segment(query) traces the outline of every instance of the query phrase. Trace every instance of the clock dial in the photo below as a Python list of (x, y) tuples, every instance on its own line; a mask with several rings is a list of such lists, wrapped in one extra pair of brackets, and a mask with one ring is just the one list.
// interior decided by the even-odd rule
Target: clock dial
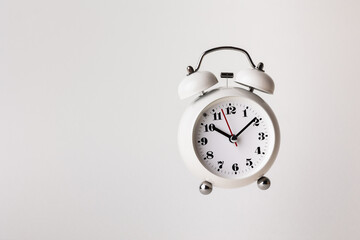
[(246, 177), (260, 170), (266, 163), (269, 159), (274, 148), (274, 137), (275, 139), (274, 127), (270, 118), (264, 109), (258, 103), (239, 97), (225, 97), (214, 102), (207, 106), (200, 114), (194, 126), (193, 135), (193, 145), (197, 156), (204, 167), (214, 174), (226, 178), (241, 178)]

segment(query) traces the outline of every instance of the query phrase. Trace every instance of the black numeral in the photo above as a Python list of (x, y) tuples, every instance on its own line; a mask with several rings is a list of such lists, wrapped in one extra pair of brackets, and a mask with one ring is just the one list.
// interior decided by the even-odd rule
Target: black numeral
[(260, 146), (256, 148), (255, 153), (260, 154), (265, 154), (265, 152), (262, 152)]
[(211, 125), (206, 124), (205, 127), (205, 132), (212, 131), (214, 131), (214, 124), (209, 124)]
[(202, 145), (206, 145), (208, 142), (207, 138), (204, 137), (200, 139), (199, 143)]
[(255, 153), (260, 154), (261, 154), (261, 150), (260, 146), (256, 148)]
[(247, 117), (247, 111), (248, 107), (245, 107), (247, 108), (243, 110), (243, 117)]
[(253, 168), (253, 161), (252, 163), (251, 158), (247, 159), (246, 160), (246, 166), (251, 166), (249, 167)]
[(221, 120), (221, 112), (217, 112), (219, 113), (214, 113), (213, 116), (214, 116), (214, 120)]
[(227, 114), (228, 115), (237, 113), (236, 112), (236, 107), (232, 106), (230, 106), (226, 108)]
[(232, 170), (236, 172), (237, 170), (238, 172), (239, 168), (238, 163), (234, 163), (232, 166)]
[(259, 126), (260, 124), (261, 119), (262, 121), (262, 118), (257, 119), (259, 118), (255, 118), (253, 126)]
[(214, 155), (212, 151), (208, 151), (207, 154), (206, 158), (209, 159), (213, 159)]
[(261, 140), (267, 139), (265, 138), (268, 137), (268, 135), (262, 132), (260, 132), (259, 135), (258, 139)]
[(221, 171), (219, 170), (222, 169), (224, 162), (225, 161), (218, 161), (218, 167), (217, 171)]

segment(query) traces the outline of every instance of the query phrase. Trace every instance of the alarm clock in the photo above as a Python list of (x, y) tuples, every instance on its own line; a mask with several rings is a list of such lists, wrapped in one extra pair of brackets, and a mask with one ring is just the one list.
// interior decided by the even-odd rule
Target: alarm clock
[[(243, 49), (230, 46), (224, 46), (210, 49), (203, 53), (195, 70), (192, 66), (187, 67), (188, 75), (179, 83), (178, 92), (180, 99), (197, 96), (185, 110), (180, 121), (178, 132), (178, 144), (181, 155), (185, 163), (192, 173), (202, 180), (199, 189), (202, 194), (210, 194), (213, 187), (228, 188), (241, 187), (256, 182), (261, 190), (267, 190), (270, 186), (270, 179), (264, 176), (273, 164), (279, 151), (280, 141), (280, 129), (275, 115), (270, 107), (255, 91), (272, 95), (274, 91), (274, 82), (270, 76), (264, 72), (264, 64), (260, 63), (256, 66), (248, 53)], [(215, 75), (211, 72), (199, 70), (204, 57), (208, 54), (220, 50), (233, 50), (245, 54), (251, 65), (251, 69), (244, 69), (236, 74), (229, 72), (222, 72), (220, 76), (226, 79), (227, 85), (221, 86)], [(229, 87), (228, 80), (236, 82)]]

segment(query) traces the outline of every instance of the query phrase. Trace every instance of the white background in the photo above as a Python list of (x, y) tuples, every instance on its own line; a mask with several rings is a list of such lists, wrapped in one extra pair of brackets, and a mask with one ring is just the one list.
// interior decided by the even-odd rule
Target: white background
[[(110, 0), (100, 1), (70, 0), (56, 1), (34, 0), (2, 0), (0, 4), (0, 240), (55, 239), (319, 239), (360, 239), (359, 217), (360, 211), (359, 162), (360, 113), (359, 106), (360, 4), (356, 1), (313, 1), (238, 1), (128, 1)], [(272, 107), (278, 118), (281, 127), (282, 141), (278, 158), (267, 175), (273, 181), (269, 191), (260, 191), (255, 184), (233, 190), (215, 189), (211, 195), (203, 196), (197, 191), (200, 180), (190, 174), (181, 159), (177, 148), (176, 135), (179, 118), (190, 100), (180, 101), (177, 96), (177, 86), (186, 73), (186, 65), (195, 65), (203, 50), (220, 45), (233, 45), (246, 49), (256, 62), (265, 62), (265, 71), (275, 79), (276, 87), (274, 96), (261, 95)], [(203, 67), (212, 71), (237, 71), (248, 66), (245, 56), (237, 53), (226, 52), (210, 54)]]

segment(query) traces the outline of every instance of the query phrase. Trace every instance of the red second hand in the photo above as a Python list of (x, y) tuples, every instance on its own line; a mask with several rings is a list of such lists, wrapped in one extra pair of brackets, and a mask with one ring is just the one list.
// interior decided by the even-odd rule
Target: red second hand
[[(221, 109), (223, 115), (229, 129), (230, 131), (232, 137), (233, 135), (233, 134), (228, 122), (224, 113), (223, 109)], [(236, 148), (238, 146), (236, 142), (235, 141)]]

